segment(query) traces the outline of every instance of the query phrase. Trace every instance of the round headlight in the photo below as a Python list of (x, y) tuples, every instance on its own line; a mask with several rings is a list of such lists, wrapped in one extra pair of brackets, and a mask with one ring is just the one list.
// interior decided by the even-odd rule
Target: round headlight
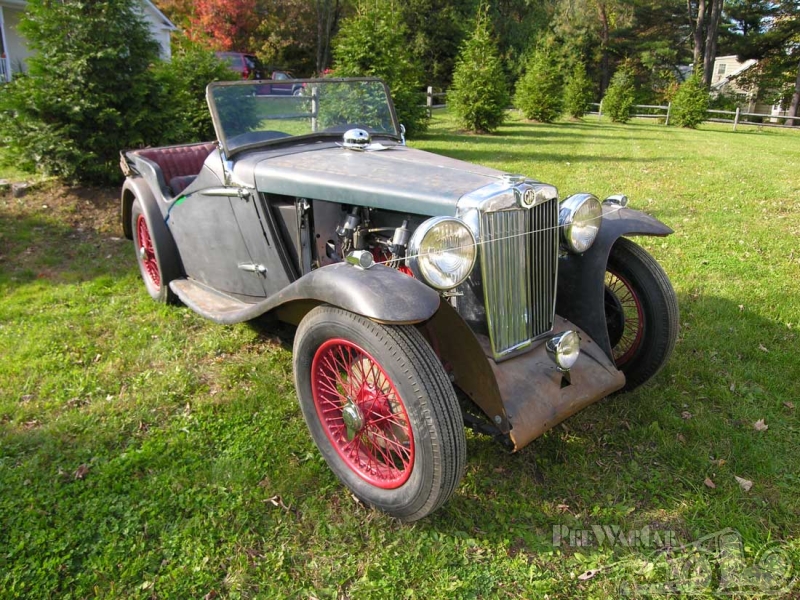
[(598, 199), (590, 194), (576, 194), (568, 198), (561, 204), (559, 212), (559, 224), (562, 229), (562, 238), (568, 249), (575, 253), (582, 253), (588, 250), (594, 242), (599, 231), (602, 220), (602, 207)]
[(577, 360), (580, 354), (580, 339), (578, 334), (574, 331), (568, 330), (554, 336), (546, 342), (546, 349), (547, 353), (556, 364), (559, 371), (569, 371)]
[(458, 286), (467, 278), (473, 269), (477, 254), (477, 248), (475, 236), (462, 220), (450, 217), (436, 217), (426, 221), (415, 230), (409, 242), (407, 263), (417, 277), (422, 279), (433, 287), (442, 290), (448, 290)]

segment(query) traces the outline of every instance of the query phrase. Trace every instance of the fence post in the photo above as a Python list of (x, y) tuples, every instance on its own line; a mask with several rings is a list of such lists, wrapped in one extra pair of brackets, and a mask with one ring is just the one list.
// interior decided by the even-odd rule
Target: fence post
[(733, 127), (733, 131), (736, 131), (739, 119), (740, 113), (740, 107), (737, 106), (736, 109), (735, 113), (735, 117)]
[(603, 101), (602, 98), (600, 104), (599, 102), (598, 111), (598, 121), (600, 121), (602, 117), (602, 107)]
[(668, 126), (669, 124), (670, 117), (671, 113), (671, 102), (668, 102), (668, 108), (665, 121), (665, 126)]
[(433, 97), (433, 87), (428, 85), (427, 90), (427, 95), (426, 102), (428, 115), (429, 119), (432, 115)]

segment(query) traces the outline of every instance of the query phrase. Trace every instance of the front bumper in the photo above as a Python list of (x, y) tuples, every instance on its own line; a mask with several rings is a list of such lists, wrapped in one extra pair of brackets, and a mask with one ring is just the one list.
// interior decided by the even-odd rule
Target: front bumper
[(503, 434), (508, 434), (517, 451), (562, 421), (594, 402), (625, 386), (625, 376), (615, 366), (602, 349), (587, 333), (565, 318), (556, 315), (551, 335), (570, 329), (579, 333), (581, 340), (581, 354), (570, 372), (570, 382), (566, 381), (546, 352), (545, 344), (550, 335), (539, 340), (518, 355), (499, 362), (494, 361), (489, 336), (475, 333), (447, 302), (442, 302), (433, 318), (420, 327), (445, 366), (455, 384), (480, 407), (496, 428)]
[(577, 330), (581, 339), (581, 353), (576, 363), (570, 371), (570, 382), (566, 381), (547, 354), (544, 339), (535, 348), (517, 357), (498, 363), (488, 358), (495, 377), (510, 428), (509, 435), (517, 451), (567, 418), (625, 385), (625, 377), (597, 344), (586, 333), (564, 318), (556, 316), (553, 334), (569, 329)]

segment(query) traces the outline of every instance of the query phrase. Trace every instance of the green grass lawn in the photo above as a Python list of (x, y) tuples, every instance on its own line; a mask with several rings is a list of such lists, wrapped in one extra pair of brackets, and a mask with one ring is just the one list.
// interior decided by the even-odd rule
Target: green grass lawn
[[(415, 147), (527, 175), (557, 185), (562, 196), (575, 192), (628, 193), (632, 205), (661, 219), (677, 231), (671, 238), (641, 240), (670, 274), (681, 306), (681, 335), (671, 362), (649, 386), (593, 405), (513, 456), (488, 438), (468, 433), (468, 472), (452, 500), (433, 517), (404, 526), (357, 503), (328, 470), (306, 432), (291, 381), (291, 330), (263, 323), (226, 327), (208, 323), (187, 309), (152, 304), (140, 281), (132, 250), (116, 223), (116, 190), (69, 190), (54, 185), (23, 199), (0, 199), (0, 597), (226, 597), (407, 598), (498, 597), (603, 598), (619, 593), (620, 582), (656, 583), (668, 576), (653, 544), (633, 544), (553, 545), (553, 532), (610, 526), (626, 534), (648, 528), (663, 540), (684, 544), (729, 527), (740, 533), (747, 562), (752, 562), (766, 544), (779, 549), (800, 569), (800, 339), (800, 132), (702, 126), (697, 132), (641, 123), (618, 125), (590, 120), (544, 125), (512, 120), (494, 136), (461, 134), (447, 115), (437, 115), (429, 134), (413, 142)], [(745, 493), (734, 477), (754, 483)], [(753, 427), (762, 418), (768, 430)]]

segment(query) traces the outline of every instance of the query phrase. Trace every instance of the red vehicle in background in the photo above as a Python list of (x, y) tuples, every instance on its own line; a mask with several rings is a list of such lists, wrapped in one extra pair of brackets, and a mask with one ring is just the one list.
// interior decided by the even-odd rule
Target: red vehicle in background
[(216, 52), (216, 56), (222, 61), (227, 63), (231, 70), (241, 73), (242, 79), (249, 80), (253, 80), (264, 79), (265, 75), (264, 69), (255, 55), (247, 53), (235, 52)]
[(269, 82), (259, 86), (256, 91), (258, 95), (302, 95), (304, 84), (296, 81), (294, 76), (290, 71), (279, 69), (267, 70), (254, 54), (235, 52), (216, 52), (217, 57), (228, 64), (231, 69), (241, 74), (243, 80), (269, 80)]

